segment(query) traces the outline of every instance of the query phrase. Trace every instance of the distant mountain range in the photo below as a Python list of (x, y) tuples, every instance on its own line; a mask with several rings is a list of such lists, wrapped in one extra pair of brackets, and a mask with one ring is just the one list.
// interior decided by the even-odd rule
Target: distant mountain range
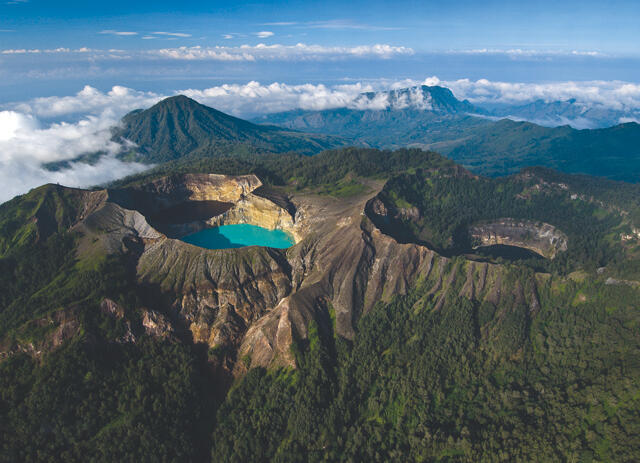
[(570, 173), (582, 173), (632, 182), (640, 182), (640, 126), (636, 123), (627, 123), (608, 128), (590, 130), (586, 129), (578, 130), (568, 126), (550, 128), (526, 122), (503, 119), (484, 126), (478, 126), (468, 130), (465, 137), (450, 141), (427, 145), (430, 148), (448, 156), (475, 172), (491, 176), (515, 173), (525, 166), (544, 166)]
[[(309, 156), (328, 149), (351, 145), (380, 148), (416, 147), (440, 152), (478, 174), (496, 176), (512, 174), (527, 166), (545, 166), (571, 173), (584, 173), (633, 182), (640, 181), (640, 125), (631, 122), (607, 128), (578, 130), (569, 126), (549, 127), (529, 122), (496, 118), (497, 108), (479, 108), (466, 101), (459, 101), (448, 88), (421, 86), (411, 88), (375, 93), (362, 93), (349, 107), (314, 111), (297, 110), (266, 115), (253, 122), (240, 119), (203, 105), (185, 96), (177, 96), (165, 99), (148, 109), (134, 111), (125, 116), (119, 126), (113, 129), (113, 139), (125, 147), (119, 155), (120, 159), (154, 164), (177, 160), (222, 156), (250, 156), (258, 154), (297, 153)], [(523, 115), (556, 114), (559, 118), (578, 114), (578, 105), (574, 101), (552, 105), (540, 102), (516, 108), (513, 112)], [(91, 152), (73, 161), (94, 162), (103, 154)], [(45, 165), (52, 170), (68, 167), (71, 160)]]
[(354, 107), (312, 111), (298, 110), (266, 115), (255, 121), (302, 131), (327, 134), (350, 139), (358, 144), (380, 148), (419, 147), (443, 153), (477, 173), (494, 176), (514, 173), (526, 166), (539, 165), (556, 168), (571, 173), (583, 173), (636, 182), (640, 180), (640, 125), (632, 122), (594, 130), (577, 130), (567, 125), (549, 127), (529, 122), (500, 119), (494, 115), (504, 111), (516, 114), (523, 118), (568, 118), (595, 114), (595, 110), (586, 110), (574, 101), (551, 104), (540, 102), (514, 108), (479, 108), (466, 101), (457, 100), (448, 88), (422, 86), (388, 92), (366, 93), (355, 100)]
[(506, 105), (482, 106), (485, 113), (497, 117), (517, 119), (533, 122), (540, 125), (552, 127), (567, 125), (580, 129), (589, 128), (604, 128), (613, 126), (621, 123), (640, 120), (640, 112), (630, 110), (606, 108), (602, 106), (587, 105), (574, 99), (562, 101), (554, 101), (548, 102), (540, 99), (523, 105)]

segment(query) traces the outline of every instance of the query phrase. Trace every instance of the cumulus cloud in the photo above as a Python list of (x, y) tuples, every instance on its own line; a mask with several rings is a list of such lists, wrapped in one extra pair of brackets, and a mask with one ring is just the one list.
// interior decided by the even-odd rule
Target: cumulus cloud
[[(418, 108), (429, 109), (430, 102), (424, 99), (420, 91), (410, 92), (399, 99), (380, 94), (373, 98), (360, 96), (364, 92), (392, 90), (423, 85), (438, 85), (450, 88), (457, 98), (466, 99), (476, 104), (487, 103), (517, 105), (542, 100), (546, 102), (563, 101), (574, 99), (587, 110), (602, 109), (636, 114), (640, 109), (640, 84), (615, 81), (561, 82), (540, 84), (497, 82), (484, 79), (476, 80), (463, 79), (448, 81), (433, 76), (423, 80), (381, 81), (330, 86), (319, 84), (290, 85), (282, 83), (261, 84), (255, 81), (244, 84), (227, 84), (204, 89), (186, 89), (181, 92), (201, 102), (240, 116), (297, 109), (318, 110), (342, 107), (357, 109), (386, 109), (392, 104), (397, 108), (412, 106)], [(589, 127), (590, 121), (573, 118), (573, 126)], [(555, 125), (567, 123), (570, 119), (559, 119)], [(547, 126), (554, 121), (546, 121)]]
[[(118, 122), (113, 117), (111, 111), (107, 111), (100, 117), (88, 116), (76, 123), (55, 123), (44, 126), (34, 115), (11, 111), (0, 111), (0, 183), (3, 187), (0, 191), (0, 203), (41, 184), (51, 182), (80, 187), (85, 187), (111, 180), (148, 168), (142, 164), (121, 162), (115, 158), (115, 154), (121, 149), (120, 145), (110, 140), (110, 128)], [(51, 172), (43, 168), (43, 163), (75, 159), (79, 155), (99, 151), (107, 153), (94, 165), (76, 162), (72, 163), (71, 167), (57, 172)]]
[[(74, 49), (67, 48), (45, 49), (31, 49), (21, 48), (0, 50), (1, 55), (19, 55), (49, 53), (87, 53), (86, 60), (120, 60), (124, 59), (153, 60), (160, 58), (175, 60), (246, 61), (321, 61), (354, 58), (388, 59), (400, 56), (414, 55), (414, 50), (408, 47), (381, 44), (354, 46), (333, 46), (311, 45), (300, 43), (293, 45), (271, 44), (260, 43), (256, 45), (222, 46), (184, 46), (146, 50), (90, 49), (86, 47)], [(140, 39), (149, 40), (160, 38), (171, 39), (192, 37), (190, 34), (178, 32), (165, 32), (159, 31), (142, 35)], [(102, 30), (100, 34), (109, 34), (119, 36), (136, 36), (139, 32), (108, 30)], [(273, 32), (263, 31), (254, 34), (262, 39), (273, 36)], [(225, 39), (241, 38), (245, 35), (229, 33), (221, 36)]]
[(91, 86), (86, 86), (75, 95), (60, 97), (43, 97), (24, 102), (9, 104), (8, 108), (24, 114), (30, 114), (42, 119), (52, 119), (75, 114), (84, 115), (90, 114), (95, 115), (109, 114), (112, 119), (118, 119), (127, 112), (139, 108), (143, 108), (153, 105), (163, 97), (151, 92), (143, 92), (120, 86), (114, 86), (109, 92), (102, 92)]
[(256, 45), (242, 45), (238, 47), (217, 46), (213, 47), (203, 47), (199, 46), (158, 49), (149, 51), (149, 54), (171, 59), (194, 60), (243, 61), (270, 60), (306, 60), (337, 59), (351, 57), (372, 57), (385, 59), (397, 56), (414, 54), (413, 48), (384, 44), (366, 45), (349, 47), (343, 46), (333, 46), (309, 45), (302, 43), (291, 45), (274, 44), (270, 45), (260, 43)]
[(42, 53), (44, 54), (67, 53), (87, 53), (93, 51), (92, 49), (85, 47), (74, 49), (67, 48), (63, 47), (52, 49), (5, 49), (0, 51), (1, 54), (8, 55), (36, 54)]
[[(458, 99), (466, 99), (476, 104), (487, 103), (517, 105), (542, 100), (549, 102), (575, 99), (577, 104), (589, 108), (603, 108), (633, 113), (640, 110), (640, 84), (616, 81), (525, 83), (462, 79), (454, 80), (442, 80), (435, 76), (420, 80), (409, 79), (398, 81), (382, 80), (339, 85), (309, 84), (294, 85), (278, 82), (266, 84), (254, 81), (243, 84), (226, 84), (202, 89), (192, 88), (178, 90), (171, 94), (184, 94), (202, 103), (242, 117), (294, 109), (317, 110), (342, 107), (358, 109), (387, 109), (391, 100), (385, 95), (379, 95), (374, 98), (361, 96), (365, 92), (386, 91), (423, 85), (438, 85), (450, 88)], [(107, 111), (115, 121), (132, 109), (149, 107), (168, 95), (139, 91), (116, 85), (107, 93), (87, 86), (72, 96), (36, 98), (30, 101), (5, 105), (4, 108), (42, 119), (58, 119), (73, 115), (87, 115), (100, 116)], [(422, 98), (422, 93), (417, 90), (399, 99), (391, 99), (397, 107), (410, 106), (428, 108), (430, 103)], [(637, 113), (628, 116), (637, 117)]]
[(450, 81), (442, 81), (435, 76), (424, 81), (433, 84), (437, 84), (449, 87), (458, 98), (468, 99), (475, 103), (505, 103), (510, 104), (525, 103), (537, 100), (543, 100), (547, 102), (575, 99), (580, 103), (591, 105), (598, 105), (606, 108), (619, 110), (640, 108), (640, 84), (617, 81), (575, 81), (540, 83), (520, 83), (493, 81), (482, 79), (476, 80), (462, 79)]
[[(321, 84), (309, 84), (291, 85), (277, 82), (265, 85), (254, 80), (246, 84), (226, 84), (205, 89), (186, 89), (179, 92), (205, 104), (211, 105), (223, 111), (242, 116), (264, 113), (284, 111), (293, 109), (318, 110), (341, 107), (353, 107), (357, 105), (356, 101), (361, 93), (375, 90), (373, 86), (359, 83), (350, 85), (343, 85), (329, 86)], [(373, 101), (368, 103), (372, 108), (377, 103)], [(368, 104), (361, 102), (362, 106)]]
[(266, 38), (271, 37), (275, 34), (273, 32), (269, 31), (259, 31), (261, 32), (257, 32), (255, 35), (260, 38)]

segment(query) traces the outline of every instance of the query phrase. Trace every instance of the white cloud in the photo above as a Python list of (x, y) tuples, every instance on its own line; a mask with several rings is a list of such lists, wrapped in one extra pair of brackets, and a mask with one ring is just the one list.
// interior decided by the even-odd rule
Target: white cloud
[(186, 33), (174, 32), (168, 32), (160, 31), (158, 32), (154, 32), (152, 33), (153, 35), (166, 36), (184, 38), (191, 37), (191, 34)]
[(98, 33), (103, 34), (105, 34), (121, 36), (133, 36), (138, 35), (138, 32), (128, 31), (107, 30), (103, 30)]
[(57, 118), (74, 114), (87, 115), (85, 114), (100, 115), (108, 111), (116, 120), (133, 109), (148, 107), (160, 100), (163, 96), (150, 92), (142, 92), (119, 86), (114, 86), (109, 92), (102, 92), (90, 86), (86, 86), (73, 96), (55, 97), (43, 97), (24, 102), (7, 105), (8, 108), (21, 113), (34, 115), (39, 118)]
[[(439, 85), (450, 88), (458, 99), (469, 99), (473, 103), (500, 103), (514, 105), (524, 104), (540, 99), (549, 102), (576, 99), (576, 103), (589, 108), (604, 108), (628, 112), (635, 118), (640, 110), (640, 84), (616, 81), (521, 83), (466, 79), (452, 80), (442, 80), (434, 76), (420, 81), (408, 79), (400, 81), (383, 80), (341, 85), (307, 84), (294, 85), (278, 82), (264, 84), (254, 81), (243, 84), (226, 84), (202, 89), (192, 88), (175, 91), (221, 110), (243, 117), (264, 113), (284, 111), (294, 109), (317, 110), (341, 107), (364, 109), (385, 109), (390, 104), (384, 95), (371, 99), (360, 97), (363, 92), (391, 90), (422, 85)], [(139, 91), (116, 85), (107, 93), (87, 86), (72, 96), (37, 98), (26, 102), (4, 105), (4, 108), (42, 119), (55, 119), (75, 115), (89, 115), (99, 116), (109, 110), (115, 120), (133, 109), (149, 107), (168, 95)], [(407, 96), (407, 101), (394, 100), (398, 105), (427, 106), (429, 102), (423, 100), (420, 91)]]
[(269, 45), (263, 43), (255, 45), (242, 45), (238, 47), (219, 46), (211, 47), (203, 47), (199, 46), (168, 48), (148, 51), (150, 54), (172, 59), (195, 60), (242, 61), (271, 60), (317, 60), (366, 57), (380, 58), (384, 59), (402, 55), (411, 55), (415, 52), (411, 48), (384, 44), (366, 45), (349, 47), (343, 46), (328, 47), (319, 45), (309, 45), (301, 43), (294, 45), (273, 44)]
[(269, 31), (260, 31), (259, 33), (258, 31), (255, 35), (260, 38), (268, 38), (273, 36), (274, 34), (273, 32)]
[[(89, 116), (76, 123), (56, 123), (44, 126), (32, 115), (23, 114), (15, 111), (0, 111), (0, 183), (3, 187), (0, 191), (0, 202), (3, 202), (34, 187), (49, 182), (60, 183), (71, 186), (85, 187), (111, 180), (149, 168), (141, 164), (120, 162), (114, 155), (121, 149), (120, 145), (111, 141), (110, 128), (118, 121), (108, 112), (99, 117)], [(55, 172), (48, 171), (42, 167), (43, 163), (66, 160), (70, 160), (80, 155), (99, 151), (108, 153), (93, 166), (82, 163), (72, 163), (70, 168)]]
[(112, 181), (147, 169), (151, 166), (134, 163), (125, 163), (110, 155), (102, 157), (96, 164), (92, 165), (81, 163), (73, 163), (70, 168), (54, 172), (44, 169), (34, 162), (15, 160), (7, 163), (0, 155), (0, 181), (4, 187), (0, 190), (0, 203), (7, 201), (18, 195), (26, 193), (31, 189), (47, 183), (58, 183), (66, 186), (84, 188)]
[(266, 26), (290, 26), (298, 24), (299, 23), (295, 22), (282, 21), (280, 22), (270, 22), (261, 24), (261, 25)]
[(38, 54), (42, 53), (44, 54), (67, 53), (86, 53), (96, 51), (86, 47), (76, 49), (72, 49), (63, 47), (52, 49), (6, 49), (0, 51), (1, 54), (9, 55), (32, 54)]
[(481, 48), (479, 49), (449, 50), (447, 53), (452, 54), (486, 55), (504, 55), (512, 57), (549, 57), (558, 56), (558, 57), (571, 55), (576, 56), (603, 57), (607, 56), (601, 52), (592, 50), (556, 50), (534, 49), (503, 49)]
[(591, 106), (601, 106), (605, 108), (619, 110), (640, 108), (640, 84), (617, 81), (574, 81), (539, 83), (520, 83), (493, 81), (482, 79), (477, 80), (461, 79), (453, 81), (441, 81), (436, 78), (431, 78), (430, 82), (449, 87), (458, 98), (467, 99), (474, 103), (493, 103), (522, 104), (540, 99), (546, 102), (562, 101), (574, 98), (577, 102), (587, 104)]
[[(241, 116), (253, 115), (263, 113), (284, 111), (299, 108), (309, 110), (319, 110), (340, 107), (351, 107), (361, 93), (374, 90), (373, 86), (360, 84), (329, 86), (321, 84), (311, 84), (291, 85), (283, 83), (274, 83), (263, 85), (256, 81), (252, 81), (246, 84), (226, 84), (205, 89), (186, 89), (178, 92), (186, 95), (204, 104), (210, 105), (220, 110)], [(371, 102), (372, 107), (376, 102)]]

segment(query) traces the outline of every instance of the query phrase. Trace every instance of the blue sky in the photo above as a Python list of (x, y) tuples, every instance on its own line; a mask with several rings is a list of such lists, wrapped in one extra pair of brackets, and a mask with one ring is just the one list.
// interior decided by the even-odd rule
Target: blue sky
[(633, 80), (640, 70), (637, 24), (640, 17), (640, 1), (596, 1), (406, 1), (280, 1), (262, 2), (236, 1), (115, 1), (103, 2), (39, 0), (0, 0), (0, 103), (41, 96), (73, 94), (87, 84), (106, 90), (117, 85), (162, 92), (183, 88), (245, 82), (257, 79), (291, 83), (314, 82), (336, 83), (382, 79), (422, 79), (433, 74), (445, 79), (468, 78), (531, 82), (561, 80)]
[[(111, 0), (107, 2), (39, 0), (0, 0), (0, 169), (0, 202), (49, 180), (75, 186), (87, 186), (135, 172), (145, 167), (118, 161), (114, 154), (120, 148), (111, 141), (110, 129), (129, 110), (148, 107), (166, 96), (182, 93), (212, 107), (242, 117), (297, 108), (318, 109), (350, 106), (361, 92), (405, 87), (422, 84), (448, 86), (458, 98), (467, 98), (475, 104), (522, 104), (539, 99), (554, 101), (571, 99), (623, 121), (640, 120), (640, 49), (637, 45), (640, 1), (617, 0), (405, 1), (223, 1)], [(111, 153), (94, 166), (75, 162), (68, 170), (51, 173), (41, 163), (64, 160), (92, 151)]]
[(115, 0), (104, 2), (37, 0), (0, 0), (0, 104), (42, 96), (72, 94), (89, 84), (105, 91), (116, 85), (160, 92), (255, 80), (294, 83), (335, 83), (383, 80), (421, 79), (434, 75), (444, 79), (487, 79), (514, 82), (531, 82), (608, 80), (635, 81), (640, 73), (640, 48), (637, 44), (640, 2), (629, 0), (602, 0), (458, 1), (284, 1), (147, 1)]
[[(637, 55), (638, 23), (640, 19), (640, 2), (630, 0), (598, 1), (585, 0), (547, 1), (386, 1), (273, 1), (269, 2), (227, 1), (132, 1), (114, 0), (107, 2), (36, 0), (4, 0), (0, 6), (0, 28), (12, 32), (4, 32), (1, 39), (3, 45), (11, 47), (76, 46), (106, 47), (115, 46), (129, 49), (154, 47), (150, 40), (141, 39), (153, 32), (172, 32), (191, 35), (188, 37), (164, 36), (182, 45), (210, 45), (258, 41), (257, 33), (264, 31), (274, 34), (261, 39), (283, 43), (311, 42), (328, 45), (349, 45), (386, 42), (412, 47), (417, 51), (443, 51), (473, 48), (517, 48), (555, 50), (594, 50), (615, 55)], [(103, 30), (138, 33), (134, 35), (110, 36), (98, 33)], [(234, 39), (222, 39), (226, 34), (237, 34)]]

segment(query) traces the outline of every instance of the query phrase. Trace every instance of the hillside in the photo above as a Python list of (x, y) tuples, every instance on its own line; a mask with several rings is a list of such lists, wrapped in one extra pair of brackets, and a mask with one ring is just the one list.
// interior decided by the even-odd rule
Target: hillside
[(114, 129), (113, 139), (120, 142), (125, 140), (136, 145), (124, 158), (152, 163), (164, 162), (183, 157), (197, 157), (236, 154), (295, 152), (309, 155), (330, 148), (346, 144), (343, 140), (330, 136), (312, 135), (285, 130), (274, 127), (259, 126), (200, 104), (193, 100), (184, 96), (176, 96), (168, 98), (145, 110), (134, 111), (125, 116), (119, 126)]
[[(640, 447), (638, 337), (640, 285), (640, 186), (534, 168), (503, 179), (480, 178), (435, 153), (416, 150), (383, 151), (351, 148), (324, 152), (316, 156), (280, 155), (177, 160), (103, 190), (83, 191), (48, 184), (0, 206), (1, 280), (0, 322), (0, 458), (7, 461), (88, 460), (213, 461), (419, 461), (545, 460), (634, 461)], [(297, 244), (287, 249), (255, 247), (209, 250), (179, 240), (196, 228), (218, 223), (248, 223), (290, 231)], [(191, 217), (188, 211), (213, 202), (224, 206)]]
[[(582, 173), (631, 182), (640, 182), (640, 125), (632, 122), (599, 129), (575, 129), (569, 126), (548, 127), (528, 122), (519, 122), (508, 119), (496, 120), (484, 116), (488, 111), (474, 107), (467, 102), (458, 100), (446, 89), (439, 87), (425, 87), (441, 89), (437, 93), (430, 89), (429, 98), (411, 100), (407, 95), (412, 95), (413, 89), (364, 94), (367, 101), (383, 100), (383, 107), (375, 109), (341, 108), (319, 111), (294, 111), (265, 115), (257, 121), (308, 132), (329, 134), (347, 138), (361, 145), (382, 148), (419, 147), (440, 152), (477, 174), (493, 176), (510, 175), (528, 166), (545, 166), (569, 173)], [(569, 103), (556, 105), (539, 103), (519, 108), (521, 115), (543, 110), (548, 118), (557, 109), (559, 118), (574, 114), (580, 109)]]
[(566, 126), (554, 128), (544, 127), (527, 122), (517, 122), (506, 119), (470, 131), (464, 139), (438, 145), (428, 145), (432, 148), (448, 156), (477, 173), (494, 176), (514, 173), (526, 166), (545, 166), (569, 173), (580, 173), (594, 175), (632, 182), (640, 182), (640, 125), (635, 123), (627, 123), (608, 128), (591, 130), (587, 129), (579, 130)]

